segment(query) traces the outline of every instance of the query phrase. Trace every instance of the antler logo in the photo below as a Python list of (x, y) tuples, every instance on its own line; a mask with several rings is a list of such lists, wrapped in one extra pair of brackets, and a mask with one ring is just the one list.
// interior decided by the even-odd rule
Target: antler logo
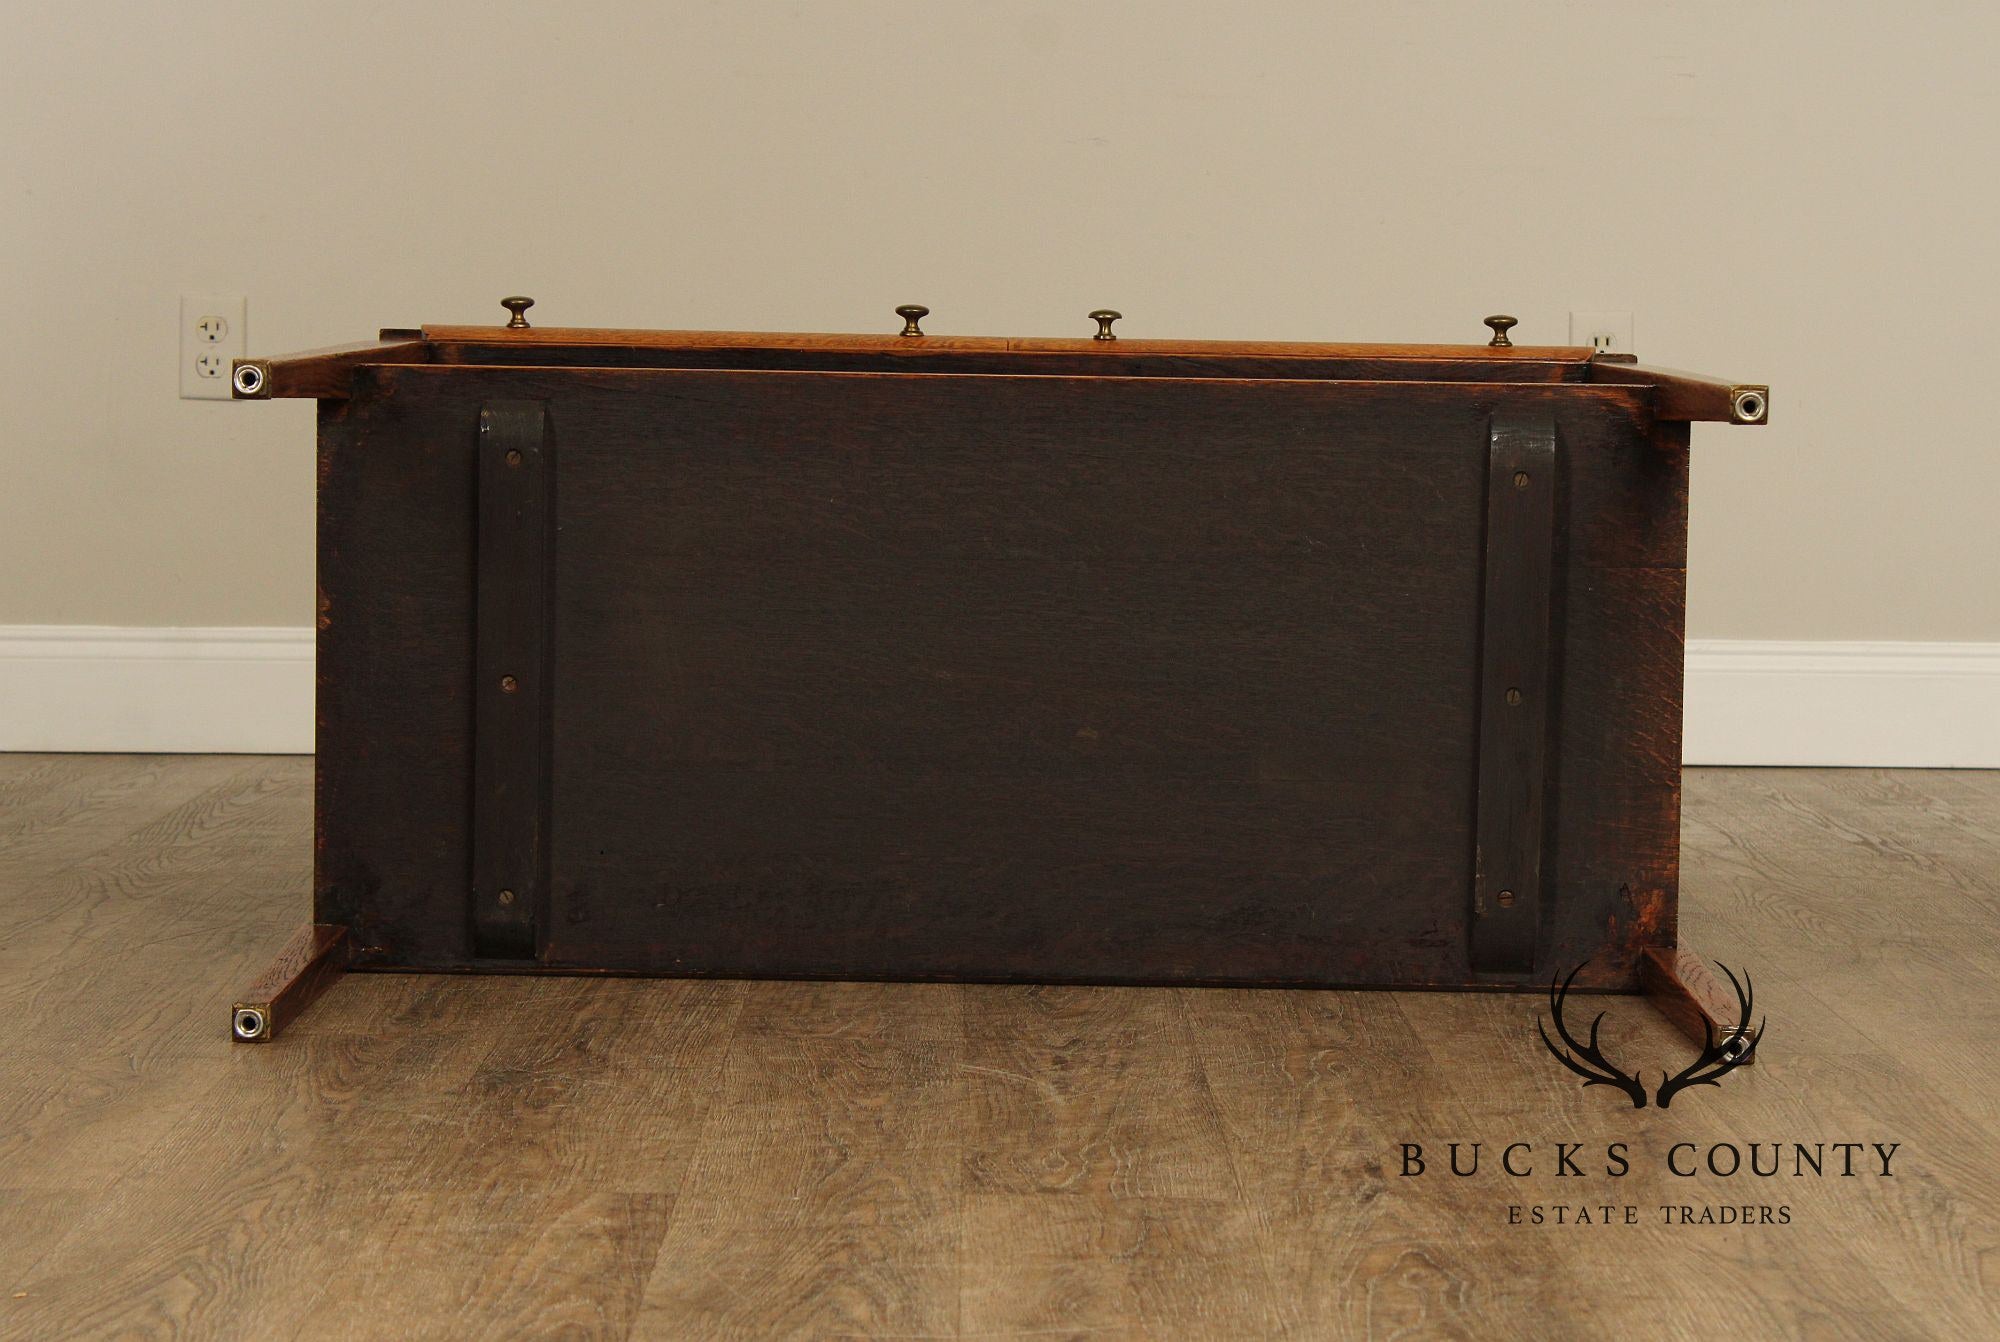
[[(1550, 991), (1550, 1010), (1561, 1047), (1553, 1039), (1538, 1016), (1538, 1029), (1549, 1052), (1568, 1069), (1585, 1079), (1583, 1086), (1606, 1085), (1615, 1087), (1631, 1099), (1634, 1109), (1647, 1107), (1647, 1089), (1636, 1074), (1627, 1073), (1606, 1058), (1599, 1045), (1599, 1031), (1605, 1013), (1600, 1011), (1591, 1024), (1587, 1044), (1576, 1039), (1562, 1019), (1569, 989), (1584, 965), (1577, 966), (1559, 986), (1552, 979)], [(1764, 1023), (1760, 1022), (1755, 1036), (1749, 1035), (1754, 994), (1747, 971), (1740, 982), (1730, 969), (1716, 962), (1736, 993), (1741, 1015), (1737, 1028), (1719, 1040), (1713, 1024), (1708, 1025), (1706, 1044), (1694, 1062), (1674, 1076), (1663, 1075), (1654, 1097), (1659, 1107), (1668, 1108), (1674, 1095), (1693, 1086), (1717, 1086), (1721, 1076), (1748, 1061), (1761, 1040)]]

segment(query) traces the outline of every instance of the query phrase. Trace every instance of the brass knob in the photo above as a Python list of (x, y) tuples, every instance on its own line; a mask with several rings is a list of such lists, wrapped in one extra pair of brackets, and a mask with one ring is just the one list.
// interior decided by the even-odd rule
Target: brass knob
[(501, 299), (502, 306), (512, 314), (509, 321), (505, 324), (507, 329), (527, 329), (530, 325), (525, 316), (526, 310), (535, 304), (532, 298), (521, 296), (511, 296)]
[(898, 306), (895, 310), (896, 314), (904, 319), (904, 326), (899, 334), (904, 337), (919, 337), (924, 334), (919, 325), (919, 320), (929, 314), (929, 308), (919, 304), (907, 304)]
[(1112, 323), (1121, 318), (1122, 314), (1114, 310), (1100, 309), (1090, 313), (1089, 317), (1097, 323), (1099, 328), (1094, 339), (1104, 341), (1111, 341), (1117, 338), (1112, 330)]
[(1513, 343), (1508, 335), (1509, 329), (1517, 325), (1517, 319), (1509, 315), (1493, 315), (1485, 318), (1483, 323), (1495, 333), (1488, 344), (1494, 347), (1510, 347)]

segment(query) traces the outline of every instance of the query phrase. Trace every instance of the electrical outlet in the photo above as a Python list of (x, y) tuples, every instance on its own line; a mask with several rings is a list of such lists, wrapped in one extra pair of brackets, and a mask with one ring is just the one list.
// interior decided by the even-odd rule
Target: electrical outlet
[(1590, 346), (1600, 353), (1630, 354), (1634, 352), (1633, 339), (1633, 314), (1628, 312), (1578, 310), (1570, 312), (1570, 344), (1574, 346)]
[(180, 396), (184, 399), (232, 399), (230, 380), (232, 361), (246, 354), (246, 299), (241, 295), (183, 294), (180, 301), (179, 372)]

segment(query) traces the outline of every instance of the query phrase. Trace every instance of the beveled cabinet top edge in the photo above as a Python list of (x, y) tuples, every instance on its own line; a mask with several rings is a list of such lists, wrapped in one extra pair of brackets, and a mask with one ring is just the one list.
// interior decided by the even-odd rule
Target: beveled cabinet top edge
[(428, 362), (392, 362), (355, 368), (359, 395), (393, 394), (404, 381), (444, 383), (461, 378), (520, 384), (518, 395), (533, 400), (571, 386), (616, 391), (639, 389), (658, 378), (793, 381), (821, 380), (855, 384), (938, 383), (982, 384), (1019, 383), (1072, 387), (1099, 384), (1142, 384), (1163, 388), (1203, 388), (1217, 395), (1252, 394), (1280, 387), (1333, 395), (1407, 395), (1478, 400), (1507, 395), (1541, 399), (1568, 398), (1623, 406), (1656, 419), (1653, 386), (1638, 382), (1519, 380), (1470, 381), (1448, 378), (1231, 376), (1182, 375), (1131, 377), (1064, 372), (926, 372), (895, 370), (702, 367), (678, 368)]
[(421, 328), (424, 339), (436, 343), (500, 346), (617, 346), (687, 350), (783, 350), (908, 355), (950, 353), (1064, 354), (1353, 359), (1477, 360), (1583, 363), (1596, 353), (1588, 346), (1492, 346), (1484, 344), (1414, 344), (1135, 339), (1098, 340), (1094, 338), (947, 336), (926, 334), (915, 337), (866, 334), (541, 327), (518, 329), (491, 326), (427, 325)]

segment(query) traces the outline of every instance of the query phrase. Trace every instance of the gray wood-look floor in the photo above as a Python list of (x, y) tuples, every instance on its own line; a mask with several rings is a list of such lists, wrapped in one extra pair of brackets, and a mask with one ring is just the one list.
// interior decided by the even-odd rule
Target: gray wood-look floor
[[(231, 1046), (226, 1006), (307, 914), (311, 775), (303, 759), (0, 756), (0, 1337), (421, 1338), (540, 1337), (1981, 1337), (2000, 1336), (2000, 773), (1691, 770), (1686, 796), (1683, 937), (1703, 953), (1750, 968), (1771, 1027), (1760, 1065), (1642, 1112), (1605, 1086), (1584, 1090), (1541, 1051), (1532, 999), (1515, 996), (348, 976), (274, 1046)], [(1891, 1178), (1855, 1177), (1674, 1177), (1661, 1164), (1673, 1143), (1899, 1143)], [(1656, 1073), (1686, 1060), (1687, 1048), (1636, 999), (1599, 999), (1616, 1052)], [(1635, 1206), (1639, 1224), (1509, 1225), (1509, 1206)], [(1665, 1206), (1779, 1208), (1785, 1224), (1663, 1225)], [(1446, 1174), (1449, 1141), (1484, 1143), (1477, 1176)], [(1502, 1174), (1501, 1148), (1533, 1142), (1531, 1176)], [(1582, 1142), (1582, 1178), (1558, 1175), (1555, 1142)], [(1402, 1142), (1424, 1144), (1427, 1174), (1402, 1177)], [(1605, 1175), (1610, 1142), (1627, 1142), (1628, 1176)]]

